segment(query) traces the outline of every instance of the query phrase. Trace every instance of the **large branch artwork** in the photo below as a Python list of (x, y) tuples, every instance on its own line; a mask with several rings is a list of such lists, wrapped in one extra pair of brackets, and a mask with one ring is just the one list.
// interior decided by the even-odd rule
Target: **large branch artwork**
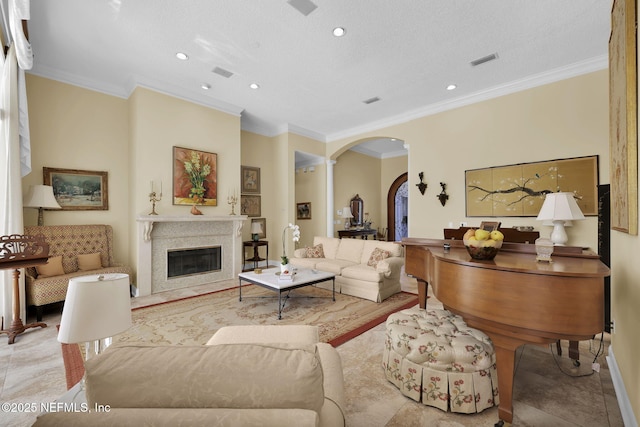
[(585, 215), (597, 215), (597, 196), (598, 174), (597, 156), (548, 161), (471, 170), (465, 171), (466, 187), (466, 216), (537, 216), (546, 194), (559, 191), (566, 191), (574, 193), (576, 201)]

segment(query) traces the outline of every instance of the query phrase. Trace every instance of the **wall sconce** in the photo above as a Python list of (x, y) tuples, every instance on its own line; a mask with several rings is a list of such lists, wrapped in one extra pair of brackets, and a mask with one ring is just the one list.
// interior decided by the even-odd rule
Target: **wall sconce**
[(442, 182), (440, 182), (440, 185), (442, 189), (440, 193), (437, 196), (437, 197), (440, 201), (443, 207), (444, 206), (445, 206), (447, 199), (448, 201), (449, 196), (450, 195), (446, 194), (446, 184)]
[(423, 182), (424, 173), (422, 172), (419, 173), (420, 183), (416, 184), (416, 185), (419, 189), (419, 190), (423, 196), (427, 187), (427, 184)]

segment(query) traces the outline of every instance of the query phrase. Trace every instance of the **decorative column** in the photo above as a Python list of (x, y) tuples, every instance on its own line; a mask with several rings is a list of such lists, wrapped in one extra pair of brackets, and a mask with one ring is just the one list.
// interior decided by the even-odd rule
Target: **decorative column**
[(326, 201), (327, 209), (327, 237), (334, 237), (334, 166), (337, 162), (334, 160), (326, 160), (326, 174), (327, 180), (326, 184), (327, 190), (327, 197)]

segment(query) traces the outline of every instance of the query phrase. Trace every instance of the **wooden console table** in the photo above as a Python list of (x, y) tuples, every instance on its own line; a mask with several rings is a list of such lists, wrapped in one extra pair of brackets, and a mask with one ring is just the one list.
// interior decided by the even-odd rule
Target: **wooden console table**
[(347, 237), (352, 238), (359, 237), (363, 239), (367, 239), (370, 234), (375, 240), (377, 235), (377, 230), (373, 229), (351, 229), (349, 230), (339, 230), (338, 232), (339, 238)]
[(24, 325), (20, 317), (20, 290), (19, 286), (20, 268), (31, 267), (37, 265), (46, 264), (48, 260), (49, 246), (42, 235), (36, 236), (11, 235), (0, 237), (0, 269), (13, 269), (13, 320), (9, 328), (0, 330), (0, 334), (8, 334), (8, 344), (13, 344), (16, 336), (22, 333), (27, 329), (37, 327), (46, 327), (46, 323), (40, 322)]
[[(268, 255), (269, 251), (268, 246), (268, 241), (264, 240), (260, 240), (256, 241), (251, 240), (249, 241), (243, 241), (243, 270), (246, 261), (254, 262), (254, 269), (257, 268), (260, 261), (266, 261), (266, 266), (268, 269)], [(266, 246), (266, 258), (261, 258), (259, 255), (259, 246)], [(248, 259), (245, 258), (246, 254), (246, 247), (253, 247), (253, 257)]]

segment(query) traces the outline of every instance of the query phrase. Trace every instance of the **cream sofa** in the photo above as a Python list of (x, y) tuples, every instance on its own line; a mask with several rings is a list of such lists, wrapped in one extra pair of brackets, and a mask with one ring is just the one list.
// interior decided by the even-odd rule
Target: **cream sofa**
[[(49, 246), (49, 258), (62, 256), (61, 261), (63, 273), (45, 277), (39, 275), (36, 267), (26, 268), (26, 298), (27, 306), (36, 306), (37, 321), (42, 321), (42, 307), (49, 304), (65, 301), (69, 279), (79, 276), (110, 273), (123, 273), (131, 275), (132, 270), (128, 266), (116, 264), (114, 260), (114, 254), (113, 231), (111, 225), (58, 225), (54, 226), (25, 226), (24, 235), (43, 235)], [(100, 267), (82, 270), (79, 269), (79, 256), (95, 254), (100, 253)]]
[[(305, 325), (268, 326), (257, 325), (221, 328), (205, 346), (114, 345), (86, 363), (86, 403), (78, 404), (79, 412), (58, 411), (40, 415), (33, 426), (138, 426), (142, 425), (165, 426), (311, 426), (334, 427), (344, 426), (344, 384), (340, 355), (327, 343), (318, 343), (318, 327)], [(83, 404), (92, 412), (82, 412)]]
[[(313, 243), (313, 248), (302, 248), (295, 251), (294, 256), (290, 258), (290, 264), (295, 267), (308, 268), (331, 272), (336, 275), (335, 285), (338, 292), (378, 302), (382, 301), (392, 295), (401, 291), (400, 278), (404, 260), (403, 248), (399, 243), (373, 240), (355, 239), (344, 239), (315, 236)], [(372, 255), (376, 249), (386, 251), (389, 256), (377, 262), (370, 262)], [(314, 251), (317, 255), (319, 245), (322, 245), (322, 256), (317, 258), (311, 256)], [(321, 284), (317, 286), (327, 286)]]

